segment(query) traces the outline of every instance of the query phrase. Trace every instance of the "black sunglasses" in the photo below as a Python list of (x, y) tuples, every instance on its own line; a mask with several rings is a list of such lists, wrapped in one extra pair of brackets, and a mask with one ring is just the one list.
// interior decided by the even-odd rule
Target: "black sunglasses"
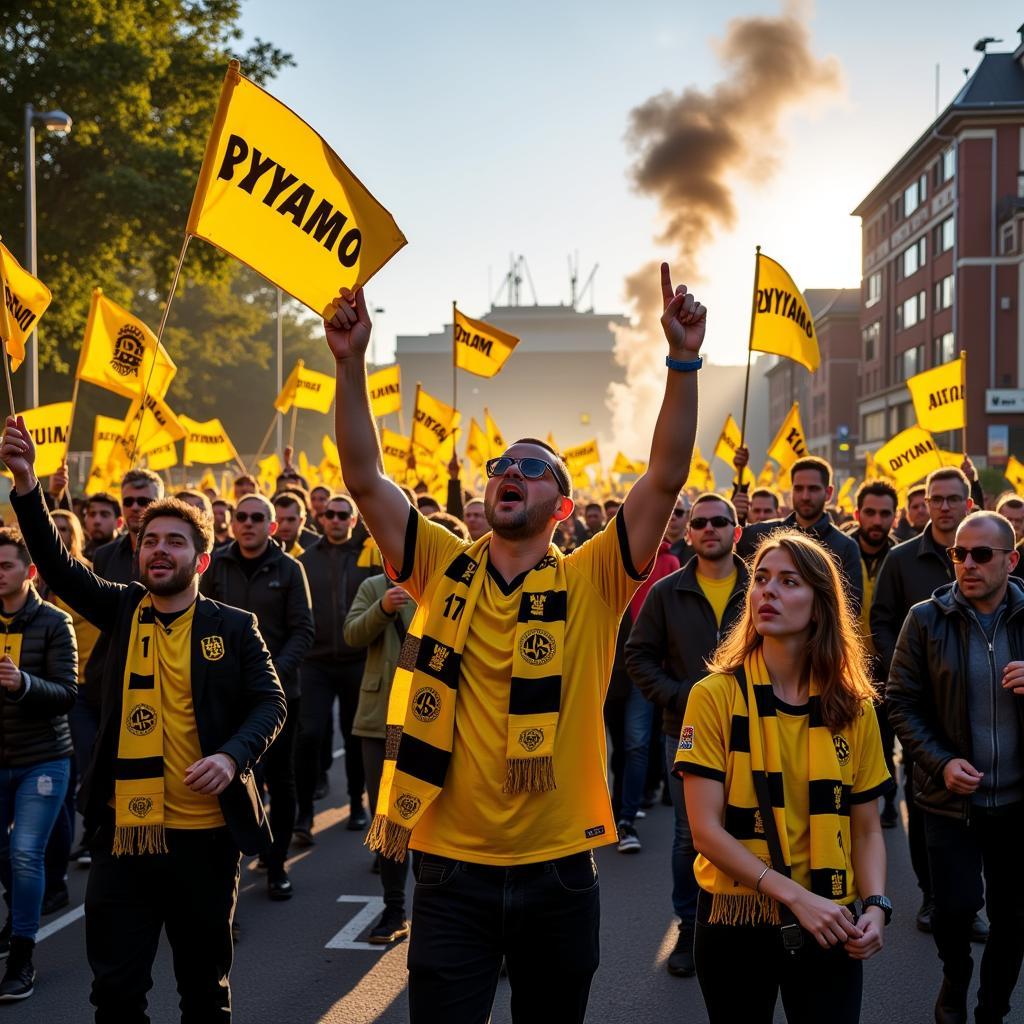
[(682, 517), (687, 514), (688, 510), (686, 509), (674, 508), (672, 511), (672, 515), (674, 518), (678, 518)]
[(251, 521), (254, 524), (262, 524), (269, 518), (266, 512), (261, 511), (248, 513), (243, 511), (235, 511), (234, 516), (236, 521), (243, 524)]
[(1007, 553), (1013, 549), (997, 548), (986, 546), (978, 546), (971, 548), (963, 546), (954, 546), (946, 549), (947, 553), (953, 562), (960, 564), (964, 563), (969, 554), (976, 564), (985, 564), (991, 561), (996, 551)]
[(321, 513), (324, 518), (331, 520), (337, 519), (341, 521), (345, 521), (351, 518), (352, 513), (348, 511), (332, 510), (328, 509)]
[(527, 479), (541, 479), (546, 471), (550, 471), (558, 486), (561, 493), (568, 495), (553, 467), (542, 459), (531, 457), (517, 459), (505, 456), (489, 459), (485, 465), (487, 478), (504, 475), (513, 465), (518, 467), (523, 476)]
[(131, 508), (136, 506), (144, 508), (153, 502), (156, 499), (149, 497), (124, 497), (122, 500), (122, 504), (124, 508)]
[(709, 523), (716, 529), (722, 529), (728, 526), (734, 526), (735, 524), (733, 520), (725, 516), (718, 515), (710, 517), (701, 517), (691, 518), (689, 526), (696, 531), (703, 530)]

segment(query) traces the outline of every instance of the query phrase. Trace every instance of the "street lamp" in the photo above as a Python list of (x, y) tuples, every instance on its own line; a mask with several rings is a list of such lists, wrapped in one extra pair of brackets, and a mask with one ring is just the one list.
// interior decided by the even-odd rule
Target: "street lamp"
[(371, 325), (370, 356), (370, 360), (375, 369), (377, 368), (376, 323), (376, 317), (385, 313), (385, 309), (381, 307), (373, 307), (372, 312), (374, 315), (374, 320)]
[[(25, 193), (26, 257), (27, 269), (33, 276), (37, 276), (35, 209), (35, 146), (34, 129), (39, 126), (50, 132), (70, 132), (73, 121), (68, 114), (58, 109), (45, 112), (36, 112), (30, 102), (25, 107)], [(31, 335), (26, 340), (26, 408), (35, 408), (39, 405), (38, 351)]]

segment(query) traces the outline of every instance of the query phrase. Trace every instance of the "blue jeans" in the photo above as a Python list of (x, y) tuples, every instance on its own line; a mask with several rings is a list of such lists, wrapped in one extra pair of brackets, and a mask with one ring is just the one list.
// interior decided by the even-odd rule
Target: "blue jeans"
[(69, 779), (70, 759), (63, 758), (26, 767), (0, 769), (0, 879), (11, 900), (12, 935), (34, 940), (38, 929), (44, 890), (44, 853), (51, 830), (64, 802)]
[(622, 787), (622, 802), (619, 819), (630, 824), (634, 822), (642, 800), (646, 781), (650, 740), (654, 707), (634, 685), (626, 701), (624, 729), (624, 761)]
[(675, 821), (672, 849), (672, 869), (673, 883), (672, 900), (674, 912), (683, 924), (693, 927), (697, 907), (698, 889), (693, 870), (696, 854), (686, 812), (682, 781), (671, 774), (678, 746), (677, 738), (665, 735), (664, 740), (666, 762)]

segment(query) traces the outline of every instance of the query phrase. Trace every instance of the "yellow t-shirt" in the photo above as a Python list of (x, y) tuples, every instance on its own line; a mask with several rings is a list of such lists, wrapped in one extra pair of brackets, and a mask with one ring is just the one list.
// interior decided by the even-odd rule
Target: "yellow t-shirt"
[(698, 583), (704, 595), (710, 604), (715, 615), (717, 625), (721, 626), (722, 619), (736, 580), (736, 573), (735, 568), (730, 575), (723, 579), (714, 579), (703, 576), (698, 571), (697, 576)]
[(203, 756), (199, 743), (192, 698), (191, 677), (191, 634), (195, 604), (167, 626), (157, 617), (154, 631), (157, 666), (160, 682), (163, 717), (165, 826), (174, 829), (208, 829), (225, 825), (217, 796), (196, 793), (186, 786), (184, 779), (187, 768)]
[[(683, 771), (722, 782), (728, 795), (735, 761), (730, 755), (730, 740), (733, 734), (732, 709), (736, 681), (732, 675), (712, 674), (699, 681), (691, 691), (684, 714), (681, 741)], [(810, 876), (810, 854), (808, 724), (807, 708), (794, 708), (776, 701), (782, 764), (787, 834), (794, 880), (809, 888)], [(839, 768), (844, 786), (849, 786), (849, 802), (855, 804), (877, 799), (890, 785), (890, 776), (884, 759), (876, 715), (871, 701), (865, 700), (853, 722), (833, 738), (837, 751), (843, 750)], [(716, 870), (703, 854), (698, 854), (694, 867), (696, 881), (704, 890), (711, 891)], [(847, 850), (850, 896), (856, 895), (852, 861)]]
[[(613, 659), (618, 621), (643, 577), (632, 568), (620, 511), (617, 529), (606, 529), (564, 557), (567, 592), (567, 614), (560, 712), (553, 756), (556, 790), (539, 793), (504, 794), (507, 725), (513, 642), (524, 576), (505, 584), (492, 569), (485, 578), (470, 626), (462, 657), (455, 716), (454, 745), (443, 788), (414, 829), (410, 845), (413, 849), (470, 862), (503, 866), (554, 859), (616, 841), (616, 831), (606, 781), (606, 751), (603, 706)], [(417, 602), (428, 601), (436, 580), (457, 553), (469, 546), (444, 528), (415, 514), (415, 555), (403, 567), (403, 585)]]

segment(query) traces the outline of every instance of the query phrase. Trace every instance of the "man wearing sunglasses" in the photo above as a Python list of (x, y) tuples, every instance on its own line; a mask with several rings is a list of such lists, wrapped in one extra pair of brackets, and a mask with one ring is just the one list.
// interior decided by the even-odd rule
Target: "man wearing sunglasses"
[(333, 727), (333, 709), (336, 698), (340, 706), (339, 718), (345, 746), (345, 769), (350, 802), (349, 831), (366, 829), (369, 819), (363, 801), (365, 775), (359, 739), (351, 734), (366, 660), (366, 648), (354, 648), (344, 639), (344, 622), (361, 583), (370, 576), (381, 573), (379, 568), (358, 565), (362, 544), (352, 534), (357, 521), (354, 501), (342, 493), (329, 496), (319, 520), (323, 536), (306, 548), (299, 559), (306, 572), (314, 609), (315, 637), (302, 665), (302, 695), (296, 765), (298, 812), (294, 833), (302, 845), (312, 845), (314, 794), (320, 772), (322, 748)]
[(268, 649), (287, 701), (287, 720), (260, 765), (270, 796), (270, 820), (274, 841), (266, 855), (268, 896), (279, 902), (291, 898), (294, 889), (284, 866), (296, 816), (295, 751), (298, 728), (300, 695), (299, 666), (313, 641), (314, 629), (311, 599), (303, 567), (273, 539), (277, 529), (273, 506), (263, 494), (249, 494), (240, 499), (232, 515), (233, 542), (213, 557), (209, 569), (200, 578), (200, 592), (206, 597), (253, 613)]
[(698, 888), (692, 871), (696, 853), (685, 809), (682, 782), (671, 773), (679, 744), (683, 713), (692, 686), (707, 674), (705, 660), (714, 652), (721, 638), (741, 614), (749, 575), (745, 562), (734, 551), (740, 533), (735, 508), (728, 499), (706, 492), (694, 500), (686, 533), (695, 555), (680, 570), (655, 583), (637, 616), (626, 645), (626, 665), (639, 691), (662, 710), (663, 747), (669, 770), (669, 785), (675, 819), (672, 853), (672, 907), (680, 922), (677, 941), (665, 964), (670, 974), (688, 978), (695, 973), (693, 947)]
[[(893, 547), (884, 560), (875, 583), (869, 619), (873, 643), (882, 677), (887, 679), (901, 628), (912, 606), (928, 599), (938, 589), (954, 580), (954, 568), (946, 549), (953, 545), (958, 527), (972, 509), (971, 486), (965, 474), (955, 466), (934, 470), (927, 478), (925, 494), (931, 520), (919, 535)], [(923, 898), (917, 916), (917, 926), (921, 931), (930, 932), (933, 904), (931, 882), (922, 815), (915, 802), (913, 785), (914, 771), (912, 753), (904, 748), (902, 759), (908, 818), (908, 837), (912, 866)], [(986, 927), (979, 917), (974, 937), (984, 942)]]
[(943, 967), (943, 982), (934, 1012), (938, 1022), (967, 1022), (967, 995), (972, 972), (971, 945), (973, 921), (984, 903), (991, 926), (980, 969), (976, 1024), (1002, 1021), (1007, 1016), (1024, 955), (1024, 889), (1020, 882), (1020, 852), (1024, 843), (1024, 660), (1024, 584), (1009, 575), (1018, 561), (1012, 525), (997, 512), (979, 511), (961, 521), (949, 550), (957, 578), (911, 609), (899, 636), (888, 679), (887, 694), (891, 719), (903, 746), (914, 762), (914, 797), (923, 818), (934, 899), (932, 930)]
[(395, 581), (425, 609), (413, 622), (410, 649), (400, 663), (409, 697), (399, 703), (402, 727), (389, 723), (388, 758), (370, 844), (401, 859), (411, 847), (416, 884), (409, 955), (411, 1024), (476, 1022), (488, 1017), (503, 956), (507, 959), (516, 1019), (582, 1022), (598, 958), (599, 894), (592, 848), (617, 841), (605, 777), (604, 702), (620, 618), (659, 548), (670, 512), (689, 470), (697, 415), (697, 374), (707, 312), (683, 286), (673, 289), (667, 264), (662, 264), (662, 323), (668, 345), (665, 393), (654, 431), (648, 467), (609, 526), (565, 557), (551, 542), (555, 526), (572, 516), (571, 482), (564, 462), (547, 444), (531, 438), (516, 442), (488, 465), (484, 508), (492, 532), (471, 545), (423, 518), (382, 470), (382, 456), (368, 401), (365, 358), (371, 325), (363, 293), (343, 290), (325, 330), (337, 369), (336, 429), (342, 472)]

